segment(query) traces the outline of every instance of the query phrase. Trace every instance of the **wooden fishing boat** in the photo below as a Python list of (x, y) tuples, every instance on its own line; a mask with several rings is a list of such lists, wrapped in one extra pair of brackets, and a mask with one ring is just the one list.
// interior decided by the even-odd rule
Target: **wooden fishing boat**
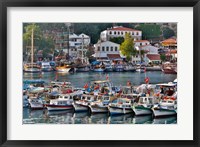
[(73, 104), (72, 106), (73, 100), (73, 99), (71, 95), (69, 94), (60, 94), (58, 98), (59, 99), (51, 99), (49, 104), (46, 105), (46, 109), (47, 107), (48, 111), (52, 111), (65, 110), (73, 109)]
[(114, 100), (109, 104), (109, 109), (110, 115), (118, 115), (122, 114), (133, 113), (133, 111), (131, 107), (132, 106), (131, 101), (130, 99), (124, 98), (118, 98)]

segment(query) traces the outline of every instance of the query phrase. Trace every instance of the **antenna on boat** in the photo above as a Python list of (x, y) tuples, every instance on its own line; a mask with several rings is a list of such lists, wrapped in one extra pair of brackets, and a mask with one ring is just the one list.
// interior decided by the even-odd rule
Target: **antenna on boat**
[(34, 55), (33, 57), (34, 51), (33, 52), (34, 48), (34, 31), (32, 27), (31, 41), (31, 64), (33, 68), (33, 61)]

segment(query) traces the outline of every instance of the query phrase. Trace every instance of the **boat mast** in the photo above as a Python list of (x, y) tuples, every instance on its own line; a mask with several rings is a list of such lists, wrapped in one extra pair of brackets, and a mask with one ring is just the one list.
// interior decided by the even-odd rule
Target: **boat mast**
[(31, 42), (31, 63), (32, 67), (33, 65), (34, 54), (33, 56), (34, 53), (34, 36), (33, 38), (34, 34), (34, 31), (32, 27), (32, 29)]
[(83, 39), (84, 35), (82, 35), (82, 65), (83, 63), (83, 51), (84, 39), (84, 37)]

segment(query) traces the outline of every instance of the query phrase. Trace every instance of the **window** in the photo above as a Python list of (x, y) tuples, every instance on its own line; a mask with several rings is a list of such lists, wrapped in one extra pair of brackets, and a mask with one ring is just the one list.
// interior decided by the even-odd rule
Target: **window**
[(113, 47), (112, 46), (110, 51), (113, 51)]
[(105, 47), (102, 47), (102, 51), (105, 51)]
[(106, 50), (107, 51), (109, 51), (109, 47), (107, 45)]
[(121, 32), (118, 32), (118, 36), (120, 33)]
[(136, 35), (139, 35), (138, 31), (137, 33), (136, 31)]
[(132, 32), (132, 35), (134, 35), (134, 32)]
[(110, 35), (112, 34), (111, 30), (110, 33), (109, 31)]
[(114, 33), (116, 36), (116, 31)]
[(140, 46), (142, 46), (142, 43), (140, 43)]
[(116, 52), (118, 50), (116, 46), (115, 49)]
[(121, 35), (123, 35), (123, 32), (121, 32)]
[(99, 45), (97, 50), (100, 51), (100, 48)]

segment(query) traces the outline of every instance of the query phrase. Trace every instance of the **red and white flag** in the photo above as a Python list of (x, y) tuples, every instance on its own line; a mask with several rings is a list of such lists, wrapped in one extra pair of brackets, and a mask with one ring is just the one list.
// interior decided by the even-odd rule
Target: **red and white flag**
[(89, 87), (87, 82), (84, 86), (85, 90), (86, 89)]
[(149, 83), (149, 79), (150, 81), (149, 77), (146, 77), (144, 80), (146, 84)]

